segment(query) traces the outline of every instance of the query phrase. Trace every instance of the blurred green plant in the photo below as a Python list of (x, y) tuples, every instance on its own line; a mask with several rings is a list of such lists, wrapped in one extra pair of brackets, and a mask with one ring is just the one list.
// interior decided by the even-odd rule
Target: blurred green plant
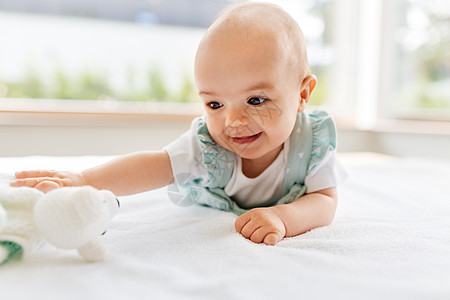
[(149, 71), (148, 76), (148, 91), (147, 95), (149, 99), (152, 99), (156, 101), (161, 102), (169, 100), (169, 94), (165, 85), (161, 71), (157, 68), (153, 68)]
[(174, 99), (177, 99), (177, 101), (182, 102), (190, 102), (194, 99), (198, 99), (199, 100), (196, 88), (194, 84), (189, 75), (185, 74), (183, 78), (182, 84), (180, 89), (178, 93)]
[(126, 78), (127, 82), (127, 86), (126, 91), (114, 89), (108, 80), (108, 76), (104, 72), (88, 70), (81, 72), (75, 76), (68, 73), (61, 68), (56, 68), (51, 76), (50, 82), (44, 82), (43, 76), (34, 71), (36, 68), (29, 67), (23, 80), (16, 82), (9, 82), (0, 79), (0, 97), (15, 98), (40, 98), (59, 99), (88, 100), (111, 99), (126, 101), (146, 101), (169, 102), (198, 102), (199, 98), (192, 80), (190, 76), (186, 75), (183, 78), (179, 88), (172, 91), (167, 88), (163, 75), (159, 68), (153, 66), (147, 72), (147, 77), (146, 82), (143, 87), (137, 88), (135, 82), (136, 78), (134, 70), (130, 68)]

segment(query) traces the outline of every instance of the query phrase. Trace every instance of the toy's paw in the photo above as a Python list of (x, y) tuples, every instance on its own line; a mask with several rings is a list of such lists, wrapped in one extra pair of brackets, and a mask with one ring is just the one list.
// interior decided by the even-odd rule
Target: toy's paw
[(87, 260), (88, 261), (94, 262), (96, 261), (100, 261), (104, 259), (106, 255), (106, 253), (105, 249), (98, 240), (94, 240), (87, 243), (81, 247), (77, 249), (81, 256)]

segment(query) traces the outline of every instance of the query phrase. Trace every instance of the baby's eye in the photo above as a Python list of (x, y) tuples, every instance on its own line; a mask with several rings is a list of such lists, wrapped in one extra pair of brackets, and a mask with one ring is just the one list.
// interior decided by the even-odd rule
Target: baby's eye
[(214, 110), (218, 109), (224, 105), (220, 103), (215, 101), (210, 101), (212, 102), (208, 102), (207, 105), (210, 109)]
[(248, 99), (247, 103), (251, 105), (256, 106), (260, 105), (266, 101), (267, 99), (260, 97), (250, 97), (252, 98)]

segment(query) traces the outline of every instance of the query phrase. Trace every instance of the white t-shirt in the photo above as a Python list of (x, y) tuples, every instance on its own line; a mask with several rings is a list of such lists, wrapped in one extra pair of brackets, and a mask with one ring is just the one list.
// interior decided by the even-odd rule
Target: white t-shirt
[[(272, 164), (265, 169), (261, 174), (254, 178), (249, 178), (243, 174), (241, 158), (235, 154), (234, 166), (232, 175), (224, 190), (224, 192), (242, 208), (250, 208), (260, 206), (269, 206), (275, 203), (282, 196), (283, 184), (287, 166), (289, 149), (289, 139), (284, 145), (282, 150)], [(176, 175), (186, 173), (190, 175), (194, 178), (202, 178), (206, 176), (207, 172), (206, 168), (202, 163), (202, 153), (198, 138), (194, 131), (190, 130), (168, 145), (164, 149), (170, 157), (173, 174)], [(320, 163), (312, 170), (307, 175), (305, 179), (306, 193), (310, 193), (335, 186), (346, 176), (345, 172), (337, 160), (336, 151), (330, 151)]]

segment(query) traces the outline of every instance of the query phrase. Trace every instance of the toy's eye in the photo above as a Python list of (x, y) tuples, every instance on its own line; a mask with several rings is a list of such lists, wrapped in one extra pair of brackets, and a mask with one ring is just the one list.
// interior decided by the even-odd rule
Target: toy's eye
[(210, 109), (214, 110), (218, 109), (224, 105), (216, 101), (210, 101), (212, 102), (208, 102), (207, 105)]
[(106, 234), (107, 231), (105, 231), (101, 234), (102, 236)]
[(116, 200), (119, 208), (120, 208), (120, 202), (118, 198), (116, 196)]
[(263, 104), (267, 99), (260, 97), (250, 97), (252, 98), (248, 99), (247, 103), (251, 105), (256, 106)]

